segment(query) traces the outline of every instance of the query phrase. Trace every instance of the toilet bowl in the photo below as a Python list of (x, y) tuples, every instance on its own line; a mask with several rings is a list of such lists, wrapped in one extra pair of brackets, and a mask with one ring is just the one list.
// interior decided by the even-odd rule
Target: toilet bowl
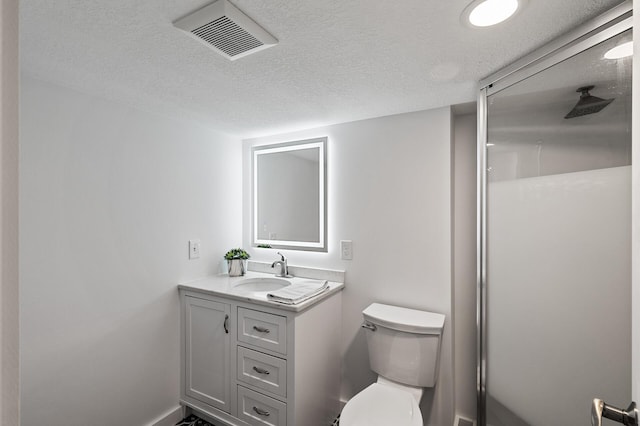
[(340, 426), (423, 426), (423, 421), (419, 405), (420, 397), (409, 391), (378, 381), (365, 389), (352, 398), (344, 408), (340, 417)]
[(344, 407), (340, 416), (340, 426), (423, 426), (423, 420), (419, 405), (423, 392), (423, 388), (435, 386), (439, 362), (440, 342), (445, 319), (444, 315), (389, 305), (374, 303), (362, 312), (366, 322), (361, 326), (365, 329), (371, 369), (379, 374), (377, 381), (350, 399)]

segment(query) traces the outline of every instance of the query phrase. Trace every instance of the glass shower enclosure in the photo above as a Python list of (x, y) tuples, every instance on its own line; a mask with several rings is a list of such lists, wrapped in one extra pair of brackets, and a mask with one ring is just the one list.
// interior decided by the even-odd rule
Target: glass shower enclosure
[(632, 39), (631, 4), (627, 2), (483, 82), (478, 109), (479, 199), (479, 298), (478, 419), (479, 426), (585, 426), (590, 424), (590, 404), (595, 397), (624, 404), (631, 400), (631, 103), (632, 57), (624, 53)]

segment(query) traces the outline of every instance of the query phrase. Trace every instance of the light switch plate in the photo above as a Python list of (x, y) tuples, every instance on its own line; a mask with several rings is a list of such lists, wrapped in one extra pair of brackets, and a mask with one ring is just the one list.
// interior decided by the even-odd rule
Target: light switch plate
[(340, 243), (341, 255), (341, 259), (346, 260), (352, 260), (353, 256), (353, 244), (351, 240), (341, 240)]
[(199, 239), (194, 239), (196, 240), (189, 240), (189, 259), (196, 259), (200, 258), (200, 255), (201, 243)]

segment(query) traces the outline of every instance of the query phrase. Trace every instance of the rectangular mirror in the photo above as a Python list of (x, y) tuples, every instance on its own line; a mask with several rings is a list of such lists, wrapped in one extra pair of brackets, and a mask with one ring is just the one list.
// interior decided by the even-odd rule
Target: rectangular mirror
[(270, 145), (252, 147), (252, 200), (253, 204), (252, 233), (252, 242), (254, 246), (269, 246), (273, 248), (319, 251), (327, 251), (326, 238), (327, 228), (326, 177), (326, 151), (327, 137)]

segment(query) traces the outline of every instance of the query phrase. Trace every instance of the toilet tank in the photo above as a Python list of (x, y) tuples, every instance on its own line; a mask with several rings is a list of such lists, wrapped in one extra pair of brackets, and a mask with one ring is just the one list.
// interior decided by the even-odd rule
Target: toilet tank
[(445, 316), (441, 314), (382, 304), (373, 303), (362, 312), (366, 323), (362, 326), (365, 330), (371, 369), (381, 376), (403, 384), (421, 387), (431, 387), (435, 386), (438, 370), (440, 354), (441, 339)]

